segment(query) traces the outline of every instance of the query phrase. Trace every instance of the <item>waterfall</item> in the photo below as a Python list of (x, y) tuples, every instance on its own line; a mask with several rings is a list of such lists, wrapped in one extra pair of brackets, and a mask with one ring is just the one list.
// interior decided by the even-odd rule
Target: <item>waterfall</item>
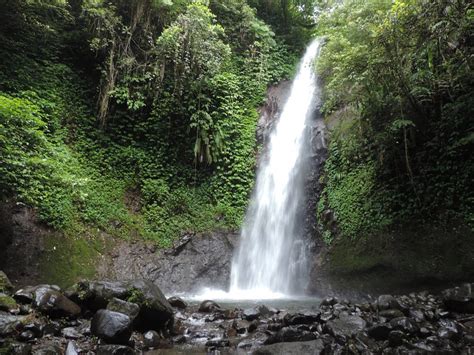
[(310, 123), (312, 115), (320, 100), (320, 92), (315, 75), (314, 61), (318, 56), (322, 40), (316, 39), (308, 47), (301, 61), (288, 98), (269, 140), (268, 153), (263, 159), (259, 168), (254, 192), (241, 233), (241, 241), (232, 263), (230, 294), (237, 298), (264, 298), (303, 294), (309, 267), (306, 244), (302, 237), (302, 219), (301, 206), (304, 201), (305, 160), (309, 154), (307, 129)]

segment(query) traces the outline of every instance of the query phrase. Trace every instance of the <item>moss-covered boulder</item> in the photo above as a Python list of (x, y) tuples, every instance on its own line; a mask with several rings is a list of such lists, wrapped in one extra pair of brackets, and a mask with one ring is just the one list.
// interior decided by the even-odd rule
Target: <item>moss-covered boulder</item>
[(0, 292), (10, 292), (13, 290), (13, 286), (7, 276), (4, 272), (0, 270)]
[(16, 302), (13, 298), (6, 294), (2, 293), (0, 293), (0, 311), (10, 312), (19, 308)]

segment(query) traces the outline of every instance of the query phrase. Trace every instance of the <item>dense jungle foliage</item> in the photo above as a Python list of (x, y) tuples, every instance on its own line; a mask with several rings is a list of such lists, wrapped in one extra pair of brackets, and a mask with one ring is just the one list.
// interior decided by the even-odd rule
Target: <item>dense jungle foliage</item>
[(311, 1), (175, 0), (2, 0), (0, 17), (0, 192), (2, 200), (13, 200), (34, 207), (42, 221), (57, 229), (76, 234), (86, 229), (101, 230), (113, 235), (128, 237), (140, 235), (166, 245), (182, 232), (238, 227), (242, 219), (254, 179), (257, 109), (262, 102), (268, 85), (291, 76), (296, 62), (310, 34), (299, 22), (306, 19)]
[[(474, 224), (472, 180), (473, 110), (473, 5), (468, 0), (371, 0), (365, 1), (267, 0), (0, 0), (0, 198), (35, 207), (40, 220), (56, 229), (75, 234), (93, 229), (124, 237), (141, 236), (165, 245), (184, 232), (239, 227), (253, 186), (257, 146), (255, 136), (258, 112), (268, 85), (290, 77), (303, 49), (313, 36), (325, 36), (325, 44), (317, 68), (325, 87), (322, 111), (330, 128), (329, 153), (322, 179), (324, 191), (318, 207), (320, 226), (327, 243), (337, 234), (354, 239), (400, 225), (435, 224), (441, 228)], [(337, 229), (328, 214), (330, 210), (336, 218)]]
[[(318, 210), (326, 241), (330, 242), (338, 232), (346, 237), (357, 238), (399, 227), (424, 225), (452, 231), (467, 226), (474, 227), (474, 193), (472, 187), (474, 168), (472, 157), (474, 138), (473, 54), (474, 8), (472, 2), (464, 0), (372, 0), (364, 1), (348, 0), (319, 17), (317, 33), (326, 37), (326, 44), (317, 67), (325, 84), (325, 95), (323, 112), (332, 131), (330, 137), (329, 156), (325, 166), (325, 188)], [(327, 214), (328, 210), (333, 210), (338, 228), (333, 228)]]

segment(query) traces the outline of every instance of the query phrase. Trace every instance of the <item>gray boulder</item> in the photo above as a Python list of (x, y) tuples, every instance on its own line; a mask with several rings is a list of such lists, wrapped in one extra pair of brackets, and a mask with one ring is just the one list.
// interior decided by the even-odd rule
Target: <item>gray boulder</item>
[(126, 315), (121, 313), (108, 310), (99, 310), (92, 319), (91, 324), (91, 333), (109, 343), (118, 344), (127, 344), (132, 334), (131, 319)]

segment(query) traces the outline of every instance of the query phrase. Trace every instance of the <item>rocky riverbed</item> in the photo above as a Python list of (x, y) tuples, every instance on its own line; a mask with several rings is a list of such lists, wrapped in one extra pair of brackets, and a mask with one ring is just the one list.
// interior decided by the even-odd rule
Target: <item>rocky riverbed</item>
[(373, 302), (356, 303), (334, 297), (325, 298), (310, 311), (301, 312), (284, 310), (261, 304), (247, 309), (221, 307), (217, 302), (207, 300), (195, 305), (189, 305), (178, 297), (165, 298), (157, 285), (148, 280), (122, 281), (81, 281), (65, 291), (54, 285), (40, 285), (14, 290), (6, 275), (0, 272), (0, 354), (156, 354), (206, 353), (221, 354), (243, 353), (266, 354), (421, 354), (429, 353), (462, 354), (474, 354), (474, 284), (466, 284), (444, 291), (439, 295), (433, 295), (428, 292), (419, 292), (401, 296), (381, 295)]

